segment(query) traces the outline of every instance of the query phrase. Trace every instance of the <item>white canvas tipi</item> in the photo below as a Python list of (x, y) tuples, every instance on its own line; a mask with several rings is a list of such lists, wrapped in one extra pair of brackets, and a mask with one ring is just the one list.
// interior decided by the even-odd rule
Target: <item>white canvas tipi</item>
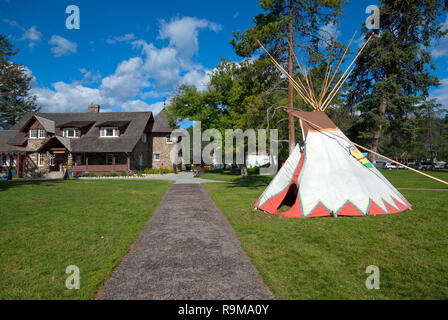
[[(255, 204), (255, 208), (274, 214), (300, 218), (339, 215), (352, 216), (360, 216), (397, 213), (408, 209), (412, 206), (359, 151), (326, 115), (323, 111), (316, 110), (312, 112), (306, 112), (294, 111), (293, 114), (301, 119), (301, 124), (304, 135), (304, 143), (302, 147), (298, 145), (275, 177)], [(278, 211), (284, 204), (288, 210)]]
[[(274, 214), (301, 218), (337, 215), (358, 216), (397, 213), (411, 208), (410, 204), (362, 154), (358, 149), (327, 116), (324, 112), (341, 88), (353, 69), (353, 64), (370, 40), (374, 38), (373, 33), (361, 48), (353, 61), (335, 84), (332, 83), (355, 35), (350, 42), (332, 74), (331, 53), (328, 60), (327, 67), (322, 87), (318, 96), (308, 73), (301, 66), (296, 56), (297, 64), (301, 74), (295, 79), (281, 67), (263, 46), (259, 43), (269, 56), (274, 64), (288, 79), (304, 102), (315, 110), (310, 112), (286, 110), (300, 119), (303, 135), (303, 147), (297, 145), (284, 165), (255, 204), (255, 208)], [(282, 209), (287, 205), (287, 210)]]

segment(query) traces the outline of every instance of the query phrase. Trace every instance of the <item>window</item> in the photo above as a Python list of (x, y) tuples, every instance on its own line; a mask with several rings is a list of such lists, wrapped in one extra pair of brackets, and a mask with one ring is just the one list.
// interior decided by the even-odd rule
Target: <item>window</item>
[(118, 128), (101, 128), (100, 135), (102, 137), (118, 137)]
[(141, 138), (141, 142), (146, 143), (147, 141), (147, 136), (145, 132), (144, 134), (142, 134)]
[(45, 161), (45, 155), (46, 157), (45, 153), (38, 153), (38, 166), (42, 167), (43, 165), (44, 167)]
[(106, 164), (109, 165), (113, 165), (113, 159), (114, 155), (112, 154), (107, 154), (106, 159)]
[(38, 129), (38, 138), (41, 139), (45, 138), (46, 136), (46, 131), (43, 129)]
[(173, 139), (172, 141), (171, 136), (167, 136), (166, 139), (166, 144), (172, 144), (173, 143)]
[(51, 154), (50, 157), (50, 166), (55, 166), (55, 154)]
[(37, 139), (37, 129), (30, 129), (29, 134), (29, 138), (32, 139)]
[(15, 167), (16, 165), (16, 158), (13, 156), (3, 155), (0, 159), (0, 166), (5, 166), (10, 167), (8, 166)]
[(78, 130), (75, 128), (64, 128), (63, 132), (63, 136), (69, 138), (78, 138)]
[(139, 155), (139, 166), (143, 166), (143, 159), (144, 161), (143, 155), (141, 152)]
[(156, 153), (154, 155), (154, 160), (156, 161), (160, 161), (160, 154)]

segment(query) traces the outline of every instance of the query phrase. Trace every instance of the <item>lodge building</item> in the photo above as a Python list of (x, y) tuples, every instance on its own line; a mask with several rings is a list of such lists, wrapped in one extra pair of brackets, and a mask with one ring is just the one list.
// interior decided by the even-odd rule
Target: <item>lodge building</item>
[(8, 130), (0, 130), (0, 171), (4, 172), (11, 168), (15, 169), (18, 176), (53, 178), (61, 178), (65, 167), (75, 176), (83, 176), (93, 173), (97, 175), (114, 172), (118, 174), (150, 168), (160, 169), (162, 162), (166, 168), (171, 166), (170, 153), (175, 144), (170, 137), (171, 129), (164, 109), (155, 118), (152, 112), (100, 112), (100, 106), (91, 104), (88, 108), (88, 112), (80, 113), (31, 113), (27, 114)]

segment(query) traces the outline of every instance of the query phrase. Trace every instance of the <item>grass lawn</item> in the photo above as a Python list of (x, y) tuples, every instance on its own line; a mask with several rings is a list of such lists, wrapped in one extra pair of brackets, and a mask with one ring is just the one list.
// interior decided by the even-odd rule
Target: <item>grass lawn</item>
[[(400, 191), (413, 205), (414, 210), (386, 216), (295, 219), (277, 216), (254, 210), (253, 205), (273, 177), (252, 174), (246, 179), (239, 178), (238, 173), (225, 172), (219, 173), (205, 173), (202, 178), (230, 181), (234, 183), (205, 183), (205, 187), (234, 228), (242, 246), (277, 299), (448, 299), (448, 191)], [(382, 172), (398, 188), (427, 188), (448, 189), (446, 186), (406, 170), (391, 170)], [(375, 265), (380, 268), (380, 290), (368, 290), (365, 286), (366, 279), (369, 275), (364, 272), (369, 265)], [(448, 172), (427, 172), (448, 181)]]
[[(23, 182), (0, 182), (0, 299), (92, 299), (101, 285), (107, 280), (113, 269), (129, 249), (171, 183), (166, 181), (123, 181), (101, 180), (99, 181), (45, 181)], [(65, 271), (68, 265), (77, 265), (80, 270), (80, 290), (69, 290), (64, 286), (68, 275)]]

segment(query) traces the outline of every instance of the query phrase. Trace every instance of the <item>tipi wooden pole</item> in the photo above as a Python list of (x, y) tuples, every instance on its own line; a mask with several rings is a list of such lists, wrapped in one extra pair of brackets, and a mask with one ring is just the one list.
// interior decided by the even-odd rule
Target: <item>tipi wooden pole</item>
[(359, 51), (358, 53), (353, 60), (342, 76), (339, 80), (335, 87), (332, 90), (322, 105), (324, 111), (325, 109), (325, 105), (331, 101), (330, 98), (335, 91), (337, 92), (336, 88), (337, 88), (339, 84), (352, 66), (364, 49), (367, 44), (373, 36), (373, 32), (370, 36)]
[[(345, 56), (348, 51), (353, 40), (356, 34), (356, 30), (355, 32), (351, 39), (349, 43), (334, 72), (332, 76), (330, 81), (328, 81), (326, 86), (323, 89), (321, 94), (321, 98), (319, 102), (319, 105), (322, 106), (321, 103), (321, 102), (325, 96), (330, 86), (340, 67)], [(330, 94), (331, 96), (331, 93)]]
[[(366, 151), (370, 152), (387, 160), (398, 165), (408, 169), (419, 174), (434, 180), (444, 184), (448, 186), (448, 182), (445, 181), (437, 178), (405, 165), (399, 162), (380, 154), (370, 149), (353, 142), (348, 139), (337, 134), (331, 131), (324, 131), (331, 134), (341, 139), (362, 149)], [(293, 115), (295, 116), (315, 127), (321, 130), (325, 130), (325, 129), (314, 123), (296, 114)]]

